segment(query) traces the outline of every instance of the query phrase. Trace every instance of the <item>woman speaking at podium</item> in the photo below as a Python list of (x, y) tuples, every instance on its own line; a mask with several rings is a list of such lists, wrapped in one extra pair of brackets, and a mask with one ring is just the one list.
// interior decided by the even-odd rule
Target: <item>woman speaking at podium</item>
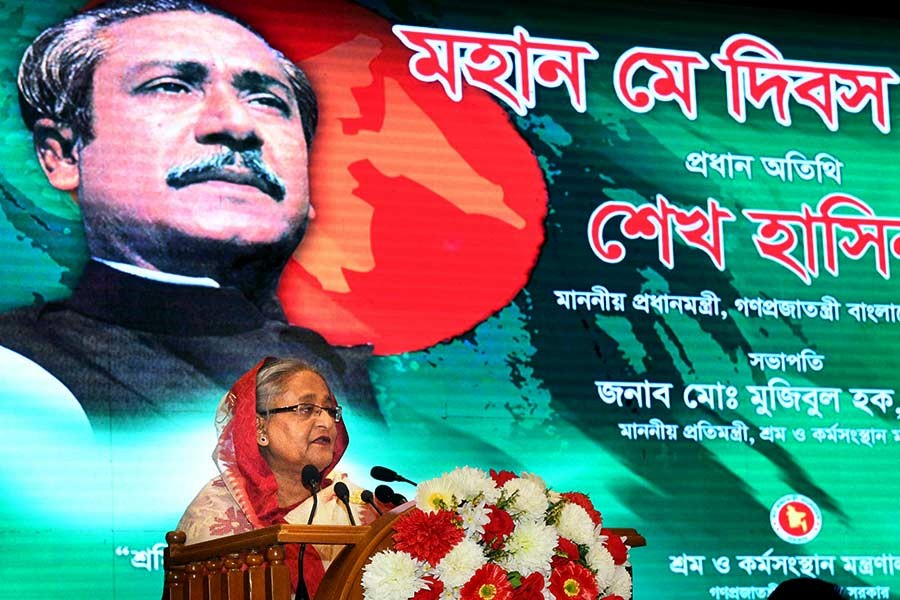
[[(375, 510), (360, 500), (360, 489), (349, 482), (347, 475), (333, 470), (348, 446), (349, 438), (342, 416), (341, 408), (321, 374), (304, 362), (294, 359), (266, 358), (239, 379), (220, 403), (216, 413), (216, 425), (219, 437), (213, 455), (220, 474), (204, 486), (182, 516), (178, 529), (186, 534), (186, 542), (190, 544), (280, 523), (305, 524), (310, 523), (310, 513), (315, 505), (313, 524), (348, 525), (369, 523), (377, 517)], [(309, 597), (313, 597), (327, 567), (340, 550), (341, 546), (310, 546), (304, 551), (303, 570)], [(291, 568), (292, 587), (296, 589), (298, 578), (297, 545), (287, 545), (287, 563)]]

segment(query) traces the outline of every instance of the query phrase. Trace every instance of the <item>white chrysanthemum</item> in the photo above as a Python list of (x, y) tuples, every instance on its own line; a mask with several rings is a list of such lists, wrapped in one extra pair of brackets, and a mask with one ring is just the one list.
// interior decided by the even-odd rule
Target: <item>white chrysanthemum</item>
[(490, 516), (488, 511), (484, 502), (478, 503), (467, 503), (461, 506), (456, 512), (462, 517), (462, 525), (467, 537), (474, 537), (479, 539), (484, 532), (484, 527), (490, 520)]
[(422, 482), (417, 486), (416, 501), (416, 506), (421, 510), (428, 513), (436, 512), (442, 509), (441, 503), (447, 510), (454, 510), (456, 506), (454, 497), (452, 483), (446, 475)]
[(548, 505), (548, 501), (545, 492), (545, 488), (531, 479), (523, 478), (518, 478), (507, 481), (502, 488), (503, 493), (506, 498), (513, 498), (507, 509), (509, 513), (515, 517), (537, 520), (543, 520)]
[(594, 525), (589, 515), (585, 509), (578, 505), (570, 502), (565, 502), (559, 514), (559, 521), (557, 527), (561, 536), (581, 545), (590, 545), (594, 540)]
[(411, 556), (405, 553), (391, 550), (387, 550), (375, 554), (364, 570), (362, 578), (365, 600), (408, 600), (419, 590), (427, 587), (427, 582), (420, 578), (417, 563)]
[(596, 539), (591, 545), (585, 557), (586, 562), (588, 567), (596, 573), (596, 577), (599, 589), (604, 590), (609, 586), (616, 568), (615, 562), (613, 557), (603, 544), (601, 539)]
[(439, 600), (458, 600), (458, 591), (445, 586), (439, 597)]
[(620, 596), (625, 600), (631, 600), (632, 596), (632, 587), (633, 585), (631, 576), (624, 565), (616, 566), (607, 591), (607, 595), (616, 595)]
[(472, 540), (465, 538), (448, 552), (435, 568), (440, 580), (449, 588), (457, 589), (464, 585), (473, 575), (477, 569), (484, 565), (487, 561), (481, 546)]
[(548, 491), (548, 487), (545, 482), (543, 478), (533, 473), (523, 472), (519, 477), (532, 481), (543, 489)]
[(518, 523), (506, 542), (505, 549), (508, 553), (497, 562), (508, 571), (516, 571), (525, 576), (538, 572), (546, 576), (550, 574), (550, 564), (558, 539), (555, 528), (538, 521), (525, 521)]
[(473, 501), (477, 500), (492, 504), (500, 498), (500, 491), (488, 473), (476, 468), (466, 466), (455, 469), (448, 475), (448, 479), (451, 483), (451, 488), (459, 501)]

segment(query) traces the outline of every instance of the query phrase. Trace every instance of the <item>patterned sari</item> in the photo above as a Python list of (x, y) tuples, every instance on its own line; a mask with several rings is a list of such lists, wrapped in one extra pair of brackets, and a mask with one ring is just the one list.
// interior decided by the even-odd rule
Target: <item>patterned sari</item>
[[(274, 475), (258, 449), (256, 438), (256, 376), (265, 361), (261, 362), (240, 378), (222, 400), (216, 412), (216, 425), (219, 438), (212, 456), (220, 474), (205, 485), (187, 508), (178, 525), (178, 530), (185, 532), (188, 544), (195, 543), (281, 523), (306, 524), (314, 501), (310, 497), (296, 506), (280, 507), (277, 502), (278, 487)], [(366, 524), (378, 517), (373, 509), (360, 500), (361, 489), (351, 483), (345, 474), (332, 470), (348, 448), (349, 438), (345, 425), (342, 421), (336, 423), (337, 431), (332, 462), (323, 471), (322, 489), (317, 496), (318, 505), (312, 524), (350, 525), (347, 510), (334, 493), (334, 484), (342, 480), (350, 490), (350, 504), (356, 524)], [(310, 598), (314, 598), (325, 571), (343, 546), (311, 545), (306, 548), (303, 570)], [(291, 544), (286, 547), (286, 563), (291, 571), (292, 590), (297, 588), (299, 546)]]

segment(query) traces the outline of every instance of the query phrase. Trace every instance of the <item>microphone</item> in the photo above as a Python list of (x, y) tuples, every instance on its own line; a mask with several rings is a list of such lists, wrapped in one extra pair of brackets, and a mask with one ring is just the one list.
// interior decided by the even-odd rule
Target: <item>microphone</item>
[(374, 493), (370, 490), (363, 490), (361, 493), (361, 500), (374, 508), (378, 515), (382, 515), (383, 513), (374, 501)]
[[(320, 488), (321, 482), (321, 473), (313, 464), (306, 464), (301, 471), (301, 481), (303, 486), (311, 491), (312, 498), (313, 502), (307, 524), (311, 525), (317, 508), (317, 494)], [(295, 596), (295, 600), (309, 600), (309, 594), (304, 575), (304, 559), (306, 547), (305, 543), (299, 544), (298, 567), (298, 584)]]
[(346, 508), (349, 519), (351, 525), (356, 525), (349, 502), (350, 492), (346, 484), (342, 482), (338, 482), (334, 484), (334, 491), (339, 500), (343, 503)]
[(321, 473), (313, 464), (308, 464), (303, 467), (301, 474), (301, 478), (303, 486), (310, 490), (313, 494), (313, 498), (318, 491), (319, 491), (321, 483)]
[(407, 499), (403, 496), (397, 493), (389, 486), (383, 484), (376, 487), (375, 491), (375, 495), (378, 500), (383, 503), (398, 506), (407, 502)]
[(370, 472), (371, 477), (380, 481), (390, 482), (399, 481), (408, 483), (414, 486), (418, 485), (417, 483), (406, 478), (400, 475), (395, 471), (382, 466), (373, 466)]

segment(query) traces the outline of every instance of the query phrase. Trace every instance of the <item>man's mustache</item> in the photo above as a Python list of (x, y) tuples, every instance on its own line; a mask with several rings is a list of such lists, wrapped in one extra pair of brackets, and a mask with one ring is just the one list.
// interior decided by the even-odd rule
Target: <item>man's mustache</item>
[(177, 189), (196, 183), (215, 180), (252, 186), (257, 188), (278, 201), (284, 200), (286, 192), (285, 183), (262, 161), (262, 153), (258, 148), (239, 152), (229, 150), (183, 165), (176, 166), (167, 171), (166, 182), (170, 187)]

